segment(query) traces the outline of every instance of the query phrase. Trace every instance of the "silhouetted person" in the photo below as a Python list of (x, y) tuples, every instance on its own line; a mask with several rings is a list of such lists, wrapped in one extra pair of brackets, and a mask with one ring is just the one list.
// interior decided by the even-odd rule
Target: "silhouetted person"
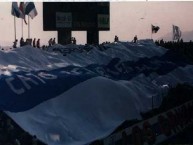
[(40, 48), (40, 39), (38, 39), (37, 42), (36, 46), (38, 47), (36, 48)]
[(32, 39), (28, 38), (27, 38), (25, 43), (27, 44), (25, 45), (32, 45)]
[(164, 40), (162, 38), (160, 41), (160, 46), (164, 46)]
[(26, 39), (25, 44), (26, 45), (30, 45), (29, 39)]
[(16, 39), (13, 43), (13, 48), (17, 48), (17, 44), (18, 40)]
[(52, 45), (56, 44), (55, 39), (55, 37), (52, 41)]
[(119, 40), (118, 36), (116, 35), (115, 34), (114, 42), (118, 42)]
[(50, 38), (50, 40), (48, 42), (49, 46), (53, 45), (52, 44), (52, 38)]
[(24, 44), (24, 40), (22, 36), (21, 38), (20, 41), (20, 47), (24, 46), (25, 42)]
[(43, 44), (42, 49), (45, 50), (46, 46), (44, 45)]
[(181, 37), (180, 42), (181, 43), (183, 44), (183, 39)]
[(136, 34), (133, 40), (134, 44), (135, 43), (139, 40), (138, 39)]
[(33, 43), (33, 47), (36, 47), (36, 38), (34, 38)]
[(72, 41), (73, 44), (76, 44), (76, 38), (74, 37)]

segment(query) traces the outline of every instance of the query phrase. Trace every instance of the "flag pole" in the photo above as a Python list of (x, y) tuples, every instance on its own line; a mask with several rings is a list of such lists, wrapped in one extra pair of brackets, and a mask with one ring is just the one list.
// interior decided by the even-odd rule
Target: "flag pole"
[(14, 28), (15, 38), (14, 42), (16, 39), (16, 19), (14, 15)]
[(29, 14), (28, 17), (28, 38), (30, 38), (30, 23)]
[(23, 37), (23, 20), (21, 18), (22, 24), (22, 39)]
[(150, 29), (151, 37), (151, 41), (152, 39), (152, 23)]
[(174, 39), (174, 25), (172, 25), (172, 38), (173, 42), (175, 42)]

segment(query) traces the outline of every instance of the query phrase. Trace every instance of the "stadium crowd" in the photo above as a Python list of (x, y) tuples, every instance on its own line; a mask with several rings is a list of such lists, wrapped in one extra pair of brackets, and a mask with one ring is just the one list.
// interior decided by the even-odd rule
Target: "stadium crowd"
[(172, 51), (177, 54), (191, 61), (192, 63), (193, 61), (193, 43), (191, 39), (189, 42), (184, 42), (183, 39), (181, 39), (177, 41), (164, 41), (162, 40), (164, 39), (155, 41), (155, 44), (162, 47), (166, 48), (171, 51)]

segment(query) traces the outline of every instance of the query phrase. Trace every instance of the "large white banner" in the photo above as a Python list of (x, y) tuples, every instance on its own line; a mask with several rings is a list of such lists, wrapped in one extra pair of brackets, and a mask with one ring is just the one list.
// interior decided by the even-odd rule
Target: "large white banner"
[(58, 12), (56, 12), (56, 28), (71, 28), (72, 26), (72, 13)]
[[(135, 45), (131, 42), (120, 42), (96, 46), (90, 45), (64, 45), (57, 44), (48, 48), (47, 52), (37, 49), (29, 45), (16, 49), (7, 48), (7, 50), (0, 50), (0, 109), (6, 112), (19, 126), (32, 135), (36, 135), (38, 139), (50, 145), (84, 145), (107, 136), (121, 124), (126, 120), (142, 119), (141, 112), (145, 112), (160, 105), (162, 98), (166, 92), (165, 86), (174, 87), (179, 83), (193, 84), (193, 64), (188, 64), (186, 60), (181, 58), (179, 64), (179, 57), (173, 57), (172, 52), (162, 47), (156, 46), (152, 40), (140, 40)], [(169, 137), (175, 134), (193, 122), (193, 101), (189, 103), (164, 113), (147, 120), (149, 123), (139, 123), (124, 130), (129, 138), (127, 143), (134, 145), (131, 136), (135, 137), (134, 144), (139, 139), (146, 138), (144, 145), (148, 142), (156, 144), (166, 138), (169, 132)], [(119, 140), (122, 140), (122, 132), (110, 136), (103, 142), (108, 145), (120, 145)], [(79, 49), (90, 49), (90, 52), (84, 51), (80, 53), (73, 51), (65, 56), (51, 52), (55, 49), (60, 49), (62, 53), (76, 48)], [(144, 130), (144, 134), (137, 135), (140, 130)], [(168, 120), (175, 123), (173, 125), (164, 120)], [(99, 52), (99, 47), (104, 50)], [(151, 137), (152, 133), (157, 135)], [(150, 134), (149, 141), (147, 134)], [(172, 121), (175, 117), (177, 121)], [(162, 134), (161, 130), (165, 131)], [(148, 127), (144, 128), (146, 124)]]

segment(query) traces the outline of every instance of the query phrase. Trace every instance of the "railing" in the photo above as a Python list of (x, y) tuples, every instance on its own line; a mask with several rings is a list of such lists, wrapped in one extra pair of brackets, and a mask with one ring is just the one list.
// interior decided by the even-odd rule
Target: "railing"
[(103, 144), (106, 145), (145, 145), (150, 144), (152, 145), (160, 143), (174, 136), (183, 131), (188, 127), (192, 125), (193, 125), (193, 100), (191, 100), (177, 107), (171, 109), (163, 113), (161, 113), (149, 119), (142, 121), (127, 128), (117, 133), (111, 135), (107, 137), (103, 140)]

